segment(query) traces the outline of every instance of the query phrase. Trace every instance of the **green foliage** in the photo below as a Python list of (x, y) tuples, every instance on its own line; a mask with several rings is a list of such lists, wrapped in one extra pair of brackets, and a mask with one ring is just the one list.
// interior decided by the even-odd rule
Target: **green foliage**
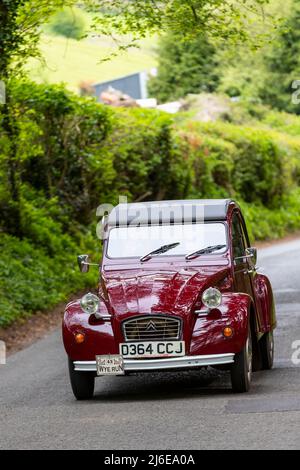
[(187, 184), (188, 174), (182, 167), (183, 180), (180, 181), (176, 173), (183, 164), (181, 155), (177, 151), (177, 144), (173, 142), (172, 131), (173, 122), (169, 115), (155, 110), (133, 109), (129, 110), (121, 110), (114, 116), (113, 125), (113, 132), (108, 138), (103, 150), (110, 157), (115, 173), (115, 177), (112, 186), (116, 195), (125, 194), (132, 200), (138, 199), (146, 194), (148, 198), (161, 199), (165, 197), (171, 197), (177, 193), (179, 188)]
[(79, 8), (71, 7), (67, 7), (57, 12), (51, 19), (49, 23), (49, 30), (55, 34), (78, 40), (83, 37), (86, 29), (86, 22), (85, 17), (83, 13)]
[(285, 182), (283, 168), (283, 161), (284, 151), (280, 148), (272, 135), (266, 131), (250, 128), (217, 123), (218, 124), (198, 124), (197, 128), (205, 135), (209, 134), (230, 143), (234, 146), (231, 156), (233, 167), (232, 171), (226, 174), (232, 178), (225, 183), (234, 187), (237, 194), (242, 195), (243, 200), (250, 203), (258, 201), (263, 201), (266, 206), (272, 208), (277, 204), (285, 190)]
[(158, 75), (150, 80), (149, 85), (149, 94), (163, 102), (170, 101), (183, 97), (190, 93), (198, 93), (202, 91), (206, 91), (211, 92), (215, 90), (218, 84), (216, 49), (207, 39), (204, 35), (185, 41), (177, 35), (173, 34), (169, 34), (161, 40), (158, 51)]
[[(14, 86), (11, 95), (11, 103), (10, 110), (12, 119), (15, 123), (15, 178), (18, 185), (18, 192), (22, 198), (24, 183), (29, 184), (41, 191), (49, 198), (59, 196), (65, 213), (66, 221), (74, 218), (82, 223), (89, 221), (91, 211), (99, 202), (91, 197), (90, 187), (94, 187), (97, 183), (98, 174), (86, 171), (97, 159), (101, 162), (97, 169), (104, 178), (109, 172), (109, 162), (101, 158), (102, 150), (102, 143), (110, 129), (109, 114), (108, 108), (101, 107), (93, 100), (81, 99), (67, 92), (62, 86), (37, 86), (30, 83), (20, 82)], [(0, 214), (2, 212), (2, 224), (9, 223), (10, 217), (5, 216), (5, 208), (9, 206), (10, 196), (10, 190), (7, 177), (2, 187), (3, 198), (0, 203)], [(2, 135), (3, 153), (0, 146), (0, 167), (7, 175), (7, 150), (11, 144), (4, 131)], [(19, 235), (24, 235), (26, 230), (23, 222)], [(5, 229), (10, 231), (6, 224)]]
[[(75, 262), (74, 255), (79, 249), (69, 237), (60, 233), (64, 241), (64, 250), (50, 256), (43, 248), (35, 246), (31, 241), (18, 239), (5, 234), (1, 234), (0, 243), (1, 252), (0, 269), (0, 326), (7, 326), (13, 321), (34, 312), (55, 306), (59, 302), (67, 300), (69, 294), (85, 287), (96, 281), (90, 276), (80, 276)], [(53, 220), (48, 228), (52, 229), (55, 224)], [(53, 237), (49, 231), (49, 238)]]
[(300, 205), (300, 188), (294, 188), (289, 194), (284, 196), (281, 207), (271, 210), (267, 209), (262, 203), (249, 205), (242, 202), (241, 205), (247, 224), (251, 240), (271, 240), (278, 239), (290, 232), (298, 231), (300, 226), (300, 213), (299, 209)]
[[(133, 38), (131, 44), (143, 37), (148, 33), (160, 33), (170, 31), (182, 37), (191, 38), (207, 33), (214, 38), (237, 42), (248, 41), (255, 45), (259, 44), (264, 36), (264, 32), (253, 26), (253, 18), (256, 23), (262, 24), (264, 19), (264, 6), (268, 4), (268, 0), (245, 0), (241, 2), (225, 2), (221, 0), (177, 0), (162, 0), (158, 1), (148, 0), (135, 1), (127, 0), (96, 0), (91, 3), (90, 10), (97, 13), (94, 23), (98, 32), (106, 34), (110, 32), (112, 36), (131, 33)], [(101, 10), (101, 16), (99, 16), (99, 6)]]
[(219, 69), (220, 79), (219, 91), (233, 97), (239, 96), (253, 103), (261, 103), (291, 113), (300, 114), (299, 98), (300, 50), (300, 0), (288, 0), (284, 5), (284, 12), (282, 12), (282, 0), (272, 0), (268, 9), (274, 17), (281, 15), (281, 20), (271, 42), (266, 42), (260, 50), (252, 51), (242, 45), (235, 47), (230, 47), (220, 53), (219, 59), (220, 65)]
[(50, 0), (46, 2), (38, 0), (2, 0), (0, 3), (0, 79), (7, 80), (10, 75), (15, 75), (20, 72), (27, 58), (39, 55), (38, 45), (41, 27), (57, 9), (65, 5), (75, 3), (70, 0)]
[(220, 51), (218, 58), (219, 64), (218, 71), (220, 79), (219, 81), (218, 92), (223, 93), (231, 97), (241, 97), (245, 100), (246, 99), (251, 103), (262, 103), (261, 92), (267, 86), (274, 86), (273, 80), (271, 80), (267, 70), (265, 58), (269, 50), (267, 46), (255, 51), (252, 51), (240, 46), (233, 49)]
[[(245, 0), (240, 4), (236, 2), (224, 2), (220, 0), (204, 0), (191, 2), (190, 0), (161, 0), (157, 2), (150, 0), (135, 1), (127, 0), (84, 0), (81, 4), (85, 9), (94, 12), (93, 29), (104, 35), (111, 35), (115, 38), (121, 35), (131, 35), (130, 44), (135, 44), (137, 39), (145, 38), (146, 34), (156, 32), (162, 33), (170, 30), (184, 37), (194, 37), (207, 31), (213, 38), (232, 39), (239, 42), (249, 40), (255, 45), (264, 35), (252, 28), (248, 30), (247, 26), (253, 22), (253, 15), (257, 16), (255, 22), (262, 23), (264, 17), (262, 9), (269, 0)], [(63, 13), (58, 13), (53, 26), (57, 33), (77, 38), (81, 36), (83, 29), (82, 15), (75, 10), (70, 11), (67, 7), (74, 7), (78, 3), (74, 0), (50, 0), (46, 2), (38, 0), (1, 0), (0, 8), (0, 78), (7, 78), (13, 67), (15, 74), (20, 71), (28, 58), (39, 55), (38, 44), (43, 25), (59, 10), (64, 8)], [(122, 44), (119, 49), (127, 48)]]
[(294, 81), (299, 79), (300, 67), (300, 62), (299, 58), (300, 50), (300, 4), (299, 0), (294, 0), (292, 4), (292, 8), (289, 16), (285, 23), (285, 27), (278, 37), (269, 53), (266, 57), (266, 65), (268, 73), (268, 79), (265, 83), (260, 95), (262, 100), (270, 105), (279, 109), (300, 114), (300, 109), (299, 104), (292, 103), (292, 95), (294, 92), (292, 85)]
[[(95, 233), (96, 207), (103, 203), (117, 204), (119, 195), (127, 195), (129, 200), (156, 200), (160, 199), (233, 197), (242, 203), (252, 236), (259, 239), (283, 236), (286, 231), (298, 228), (300, 223), (300, 191), (300, 138), (296, 135), (300, 118), (272, 112), (266, 108), (249, 107), (231, 116), (232, 122), (201, 123), (189, 120), (175, 120), (169, 115), (155, 110), (135, 109), (112, 109), (73, 95), (60, 86), (41, 86), (24, 82), (13, 84), (10, 111), (16, 137), (14, 163), (19, 200), (12, 206), (9, 179), (10, 143), (0, 117), (0, 222), (1, 240), (0, 283), (1, 305), (0, 325), (6, 325), (26, 314), (50, 307), (82, 287), (96, 284), (97, 271), (92, 272), (86, 277), (77, 272), (76, 255), (85, 251), (99, 257), (100, 247)], [(16, 232), (15, 206), (21, 217), (20, 233)], [(290, 134), (279, 131), (284, 122)], [(235, 118), (244, 124), (234, 124)], [(255, 121), (258, 115), (262, 122)]]
[(233, 197), (241, 203), (248, 225), (252, 240), (262, 240), (283, 237), (287, 232), (300, 229), (300, 189), (300, 140), (299, 135), (300, 117), (271, 110), (267, 107), (247, 102), (233, 103), (226, 116), (219, 116), (232, 123), (219, 121), (208, 123), (199, 123), (187, 113), (186, 117), (177, 119), (181, 141), (187, 142), (189, 159), (192, 163), (190, 189), (187, 197)]

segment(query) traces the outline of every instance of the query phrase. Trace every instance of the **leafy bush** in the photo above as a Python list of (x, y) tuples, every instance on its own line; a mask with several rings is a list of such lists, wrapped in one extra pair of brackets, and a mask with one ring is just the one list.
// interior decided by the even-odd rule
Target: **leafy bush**
[(1, 257), (0, 262), (0, 326), (7, 326), (13, 321), (36, 311), (47, 309), (68, 298), (71, 293), (95, 283), (95, 277), (92, 273), (87, 276), (80, 276), (73, 257), (79, 249), (68, 236), (61, 234), (65, 250), (50, 256), (48, 252), (41, 247), (37, 248), (28, 240), (21, 240), (3, 233), (0, 238)]
[(78, 8), (72, 7), (65, 7), (54, 15), (51, 20), (48, 27), (54, 34), (59, 35), (78, 40), (82, 38), (85, 32), (86, 26), (85, 16), (82, 11)]
[[(105, 188), (105, 183), (109, 177), (109, 162), (103, 156), (102, 145), (110, 129), (110, 114), (108, 108), (99, 106), (94, 100), (81, 99), (70, 93), (60, 86), (39, 86), (29, 83), (17, 83), (12, 91), (11, 118), (14, 124), (16, 137), (14, 141), (16, 157), (13, 169), (20, 199), (28, 190), (28, 185), (43, 193), (47, 199), (58, 197), (60, 202), (61, 214), (64, 218), (65, 228), (69, 227), (71, 222), (89, 223), (91, 212), (98, 204), (98, 195), (91, 190), (98, 182), (100, 173)], [(3, 214), (6, 207), (10, 205), (11, 198), (9, 178), (1, 186), (2, 196), (0, 206), (2, 217), (0, 224), (4, 225), (4, 229), (10, 231), (8, 225), (11, 219), (11, 214)], [(6, 155), (6, 147), (12, 144), (0, 130), (0, 143), (2, 139), (0, 150), (0, 171), (7, 175), (9, 171)], [(22, 232), (16, 235), (26, 235), (26, 219), (21, 221)], [(92, 167), (98, 162), (97, 170)]]
[(211, 134), (223, 139), (233, 144), (235, 148), (232, 158), (233, 162), (232, 183), (237, 193), (247, 202), (264, 201), (264, 204), (268, 207), (276, 206), (284, 191), (283, 166), (282, 158), (283, 154), (274, 140), (267, 132), (261, 130), (237, 126), (218, 124), (212, 126), (202, 126), (202, 132)]
[(172, 128), (173, 122), (169, 115), (155, 110), (133, 109), (128, 110), (124, 109), (117, 112), (113, 119), (113, 132), (109, 135), (103, 148), (104, 153), (109, 154), (115, 173), (115, 179), (111, 182), (116, 195), (123, 194), (128, 196), (129, 200), (135, 200), (144, 196), (148, 199), (159, 199), (176, 197), (176, 194), (183, 192), (188, 183), (189, 175), (181, 153), (178, 149), (178, 143), (174, 142)]
[(213, 92), (217, 87), (219, 80), (217, 69), (217, 51), (214, 45), (212, 45), (204, 35), (184, 41), (181, 37), (170, 32), (168, 35), (162, 38), (159, 45), (158, 66), (158, 72), (157, 76), (152, 78), (149, 83), (149, 94), (162, 102), (182, 98), (189, 93), (199, 93), (202, 91)]
[(300, 205), (300, 192), (299, 188), (295, 188), (290, 194), (285, 197), (282, 206), (279, 208), (272, 210), (267, 209), (263, 204), (251, 205), (241, 202), (242, 209), (247, 222), (250, 237), (253, 241), (258, 240), (277, 239), (282, 237), (288, 233), (300, 229), (300, 213), (299, 209)]

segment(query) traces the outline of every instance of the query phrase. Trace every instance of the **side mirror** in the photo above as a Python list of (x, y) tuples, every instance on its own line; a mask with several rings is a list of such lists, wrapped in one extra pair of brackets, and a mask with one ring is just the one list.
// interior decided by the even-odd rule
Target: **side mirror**
[(251, 260), (253, 264), (253, 266), (256, 266), (257, 262), (257, 249), (255, 247), (251, 247), (246, 249), (246, 254)]
[(89, 272), (89, 255), (79, 255), (77, 258), (78, 265), (80, 270), (82, 273), (86, 273)]

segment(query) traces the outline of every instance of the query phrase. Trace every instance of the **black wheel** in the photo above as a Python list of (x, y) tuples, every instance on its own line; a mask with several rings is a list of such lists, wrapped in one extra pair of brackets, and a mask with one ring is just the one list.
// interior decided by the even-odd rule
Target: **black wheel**
[(94, 393), (95, 377), (94, 373), (86, 372), (79, 372), (74, 370), (74, 366), (73, 361), (69, 360), (69, 370), (70, 380), (72, 388), (74, 395), (77, 400), (87, 400), (92, 398)]
[(259, 342), (260, 349), (262, 362), (262, 369), (264, 370), (268, 370), (272, 369), (274, 360), (274, 340), (273, 331), (270, 331), (263, 336)]
[(234, 363), (231, 368), (231, 376), (232, 390), (237, 393), (241, 393), (248, 392), (250, 387), (251, 380), (252, 374), (252, 356), (253, 358), (252, 349), (252, 339), (251, 330), (249, 326), (248, 337), (245, 346), (240, 353), (236, 354), (235, 357)]

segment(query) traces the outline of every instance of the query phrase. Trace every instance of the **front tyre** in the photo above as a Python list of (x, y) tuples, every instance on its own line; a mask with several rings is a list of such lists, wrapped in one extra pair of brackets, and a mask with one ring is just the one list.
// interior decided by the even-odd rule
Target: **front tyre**
[(263, 336), (259, 342), (260, 349), (262, 362), (262, 369), (264, 370), (268, 370), (272, 369), (274, 360), (274, 338), (273, 331), (270, 331)]
[(69, 357), (69, 372), (70, 380), (74, 396), (78, 400), (87, 400), (92, 398), (94, 393), (95, 378), (94, 373), (88, 372), (79, 372), (74, 370), (74, 366), (73, 362)]
[(253, 358), (252, 347), (252, 341), (251, 330), (249, 326), (248, 337), (245, 346), (240, 353), (236, 354), (235, 357), (234, 363), (231, 368), (231, 376), (232, 390), (237, 393), (241, 393), (248, 392), (250, 387), (251, 380), (252, 374), (252, 362)]

